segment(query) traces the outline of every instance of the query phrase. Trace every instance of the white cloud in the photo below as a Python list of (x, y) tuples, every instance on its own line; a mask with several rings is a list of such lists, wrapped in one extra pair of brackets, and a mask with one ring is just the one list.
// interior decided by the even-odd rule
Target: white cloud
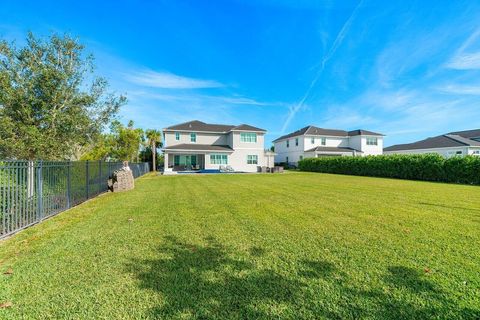
[(480, 51), (474, 46), (478, 45), (480, 36), (480, 28), (479, 28), (469, 36), (459, 48), (451, 59), (446, 63), (445, 67), (453, 69), (465, 70), (472, 69), (480, 69)]
[(446, 67), (453, 69), (465, 70), (472, 69), (480, 69), (480, 52), (476, 52), (474, 53), (462, 53), (458, 54), (453, 58), (446, 64)]
[(215, 88), (224, 87), (224, 85), (216, 81), (190, 78), (181, 76), (166, 72), (157, 72), (150, 70), (143, 70), (145, 71), (140, 71), (130, 74), (126, 74), (126, 79), (131, 82), (138, 85), (152, 87), (170, 89), (192, 89), (211, 88)]
[(435, 89), (441, 93), (449, 94), (464, 95), (480, 95), (480, 85), (469, 85), (471, 86), (466, 85), (451, 84), (439, 87)]

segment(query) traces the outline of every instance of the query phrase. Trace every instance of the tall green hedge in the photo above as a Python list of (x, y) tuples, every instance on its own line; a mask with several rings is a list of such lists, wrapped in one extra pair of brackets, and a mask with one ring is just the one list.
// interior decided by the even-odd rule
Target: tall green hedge
[(474, 156), (445, 158), (439, 155), (433, 154), (424, 154), (422, 155), (390, 155), (355, 157), (331, 157), (309, 158), (304, 159), (299, 162), (299, 169), (305, 171), (352, 175), (395, 178), (404, 179), (432, 181), (480, 185), (480, 157)]

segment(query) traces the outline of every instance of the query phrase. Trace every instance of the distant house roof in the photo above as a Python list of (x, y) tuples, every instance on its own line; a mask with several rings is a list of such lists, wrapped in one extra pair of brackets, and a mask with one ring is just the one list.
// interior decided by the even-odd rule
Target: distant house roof
[(347, 153), (356, 152), (363, 153), (359, 150), (357, 150), (353, 148), (345, 147), (329, 147), (319, 146), (314, 148), (313, 148), (306, 151), (304, 152), (330, 152)]
[(480, 129), (473, 129), (475, 130), (471, 130), (452, 132), (448, 134), (454, 135), (458, 135), (461, 136), (465, 138), (473, 139), (475, 140), (480, 139)]
[(321, 128), (314, 126), (310, 125), (288, 134), (282, 136), (272, 141), (275, 142), (293, 137), (304, 135), (328, 136), (334, 136), (343, 137), (361, 135), (369, 135), (384, 136), (381, 134), (370, 131), (358, 129), (358, 130), (349, 131), (334, 129), (329, 129)]
[(208, 151), (227, 152), (233, 152), (234, 150), (228, 146), (226, 145), (217, 145), (195, 144), (179, 144), (172, 146), (166, 147), (162, 150), (169, 151), (173, 151), (177, 150), (182, 151)]
[(208, 132), (226, 133), (234, 130), (247, 131), (266, 132), (266, 130), (245, 124), (242, 124), (237, 126), (233, 125), (213, 124), (208, 124), (198, 120), (195, 120), (187, 122), (171, 126), (164, 129), (166, 131), (173, 131), (177, 130), (182, 131)]
[(423, 140), (407, 144), (399, 144), (384, 148), (384, 151), (398, 151), (407, 150), (430, 149), (441, 148), (458, 147), (473, 146), (480, 147), (480, 141), (471, 139), (474, 138), (480, 138), (477, 134), (480, 134), (480, 130), (470, 130), (466, 131), (461, 131), (428, 138)]

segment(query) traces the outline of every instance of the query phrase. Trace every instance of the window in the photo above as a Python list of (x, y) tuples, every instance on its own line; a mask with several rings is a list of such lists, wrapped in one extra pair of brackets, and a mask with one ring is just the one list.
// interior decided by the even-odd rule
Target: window
[(286, 140), (286, 147), (289, 148), (289, 140)]
[(315, 138), (313, 137), (311, 137), (311, 144), (314, 144), (315, 142)]
[(471, 153), (474, 155), (480, 155), (480, 150), (476, 150)]
[(299, 140), (297, 137), (295, 140), (295, 146), (298, 146), (299, 142)]
[(180, 134), (181, 133), (177, 132), (175, 134), (175, 140), (178, 141), (180, 140)]
[(325, 146), (326, 144), (326, 139), (327, 138), (323, 137), (321, 139), (321, 145)]
[(257, 134), (255, 133), (251, 133), (243, 132), (241, 133), (240, 134), (240, 141), (246, 143), (256, 143), (257, 141)]
[(258, 156), (256, 155), (247, 155), (247, 164), (258, 164)]
[(462, 151), (456, 151), (456, 153), (454, 154), (458, 155), (462, 155)]
[(191, 165), (195, 166), (197, 163), (197, 156), (195, 155), (175, 155), (174, 158), (174, 165), (177, 166), (181, 166), (179, 165), (186, 166)]
[(196, 133), (190, 133), (190, 138), (191, 142), (195, 143), (196, 141)]
[(227, 155), (223, 154), (211, 154), (210, 157), (210, 164), (228, 164), (228, 162)]
[(303, 156), (301, 154), (299, 157), (299, 160), (303, 160)]
[(369, 145), (374, 145), (374, 146), (378, 145), (378, 141), (376, 137), (367, 137), (366, 140), (366, 144)]
[(289, 163), (289, 159), (287, 155), (286, 160), (287, 165)]

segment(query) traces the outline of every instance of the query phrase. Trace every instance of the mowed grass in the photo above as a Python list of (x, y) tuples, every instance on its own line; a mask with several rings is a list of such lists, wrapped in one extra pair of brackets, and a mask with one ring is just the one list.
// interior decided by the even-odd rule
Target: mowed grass
[(147, 176), (138, 180), (135, 191), (103, 195), (14, 236), (0, 243), (0, 302), (12, 302), (12, 307), (0, 309), (0, 319), (34, 318), (102, 319), (322, 319), (478, 319), (480, 315), (480, 187), (310, 173), (287, 173), (280, 175), (223, 175)]

